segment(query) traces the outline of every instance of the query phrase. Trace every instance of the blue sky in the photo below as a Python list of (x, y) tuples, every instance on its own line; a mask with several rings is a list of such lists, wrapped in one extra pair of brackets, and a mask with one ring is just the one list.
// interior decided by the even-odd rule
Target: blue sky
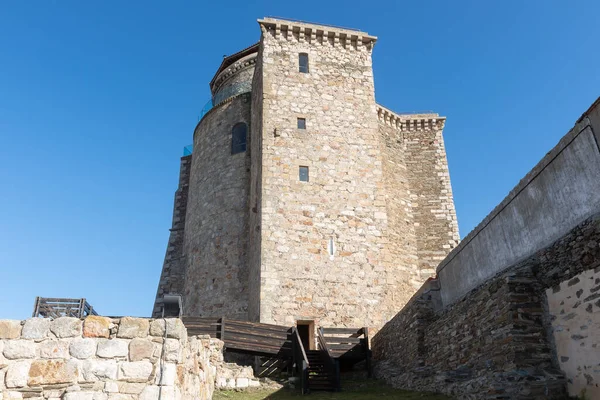
[(209, 97), (208, 83), (224, 55), (233, 53), (259, 40), (258, 18), (271, 15), (358, 28), (380, 37), (373, 54), (377, 102), (397, 111), (433, 110), (447, 117), (445, 138), (461, 236), (465, 236), (557, 142), (600, 93), (600, 57), (597, 27), (600, 1), (381, 1), (369, 3), (362, 1), (329, 2), (305, 0), (301, 2), (265, 1), (191, 2), (126, 1), (80, 2), (72, 1), (2, 2), (0, 11), (0, 318), (25, 318), (30, 315), (35, 297), (86, 297), (103, 315), (150, 315), (167, 242), (182, 147), (192, 142), (192, 133), (201, 109)]

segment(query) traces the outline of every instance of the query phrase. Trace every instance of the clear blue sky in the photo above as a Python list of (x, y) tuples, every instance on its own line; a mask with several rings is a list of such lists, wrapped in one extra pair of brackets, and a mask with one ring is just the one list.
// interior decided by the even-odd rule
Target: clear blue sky
[(182, 147), (190, 143), (200, 110), (209, 97), (208, 83), (224, 55), (233, 53), (259, 40), (257, 18), (272, 15), (358, 28), (380, 37), (373, 54), (377, 101), (395, 111), (434, 110), (447, 117), (445, 138), (461, 234), (465, 236), (556, 143), (600, 93), (600, 57), (597, 24), (600, 8), (599, 1), (356, 1), (297, 1), (175, 1), (113, 1), (91, 2), (70, 1), (2, 2), (0, 11), (0, 318), (25, 318), (30, 315), (35, 296), (86, 297), (103, 315), (150, 315), (167, 242)]

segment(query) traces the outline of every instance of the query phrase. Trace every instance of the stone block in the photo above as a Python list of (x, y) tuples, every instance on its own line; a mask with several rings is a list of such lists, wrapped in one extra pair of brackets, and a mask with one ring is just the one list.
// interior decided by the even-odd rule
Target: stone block
[(76, 338), (70, 343), (69, 350), (71, 356), (80, 359), (87, 359), (95, 355), (97, 349), (97, 345), (95, 340), (90, 338)]
[(108, 400), (137, 400), (139, 396), (135, 395), (125, 394), (116, 393), (112, 393), (108, 395)]
[(71, 317), (61, 317), (52, 321), (50, 325), (50, 330), (59, 338), (67, 338), (81, 336), (82, 334), (82, 323), (80, 319)]
[(97, 356), (103, 358), (127, 357), (128, 353), (128, 341), (121, 339), (99, 339), (97, 347)]
[(174, 387), (162, 387), (162, 391), (158, 386), (147, 386), (140, 395), (139, 400), (179, 400), (180, 396), (178, 396), (178, 393)]
[(63, 396), (63, 400), (106, 400), (108, 397), (108, 395), (104, 393), (92, 392), (76, 391), (78, 392), (71, 392), (67, 393)]
[(93, 338), (108, 338), (110, 335), (110, 327), (111, 321), (109, 318), (98, 316), (89, 316), (84, 320), (83, 327), (83, 336)]
[(22, 330), (21, 335), (23, 339), (37, 340), (41, 340), (49, 336), (51, 320), (46, 318), (31, 318), (26, 320), (23, 326)]
[(166, 339), (164, 346), (165, 346), (164, 351), (164, 356), (166, 361), (171, 362), (180, 362), (182, 354), (181, 350), (181, 346), (179, 340), (175, 339)]
[(129, 344), (129, 357), (130, 361), (139, 361), (145, 359), (150, 359), (153, 355), (156, 345), (149, 340), (136, 338), (132, 340)]
[(139, 361), (135, 362), (122, 362), (119, 366), (119, 370), (118, 379), (127, 381), (132, 382), (147, 382), (152, 374), (154, 369), (153, 365), (148, 361)]
[(27, 386), (27, 381), (29, 378), (29, 368), (31, 364), (31, 361), (18, 361), (9, 365), (6, 371), (6, 377), (4, 378), (4, 382), (7, 388), (13, 388)]
[(69, 342), (62, 340), (50, 340), (39, 343), (40, 357), (46, 359), (65, 359), (69, 358)]
[(147, 319), (127, 317), (123, 317), (120, 321), (118, 330), (117, 337), (124, 338), (142, 338), (148, 336), (149, 326), (149, 322)]
[(249, 379), (247, 378), (237, 378), (236, 381), (236, 388), (247, 388), (249, 385)]
[(166, 320), (167, 336), (168, 338), (172, 338), (179, 339), (187, 338), (187, 331), (184, 325), (180, 319), (174, 318), (168, 318), (166, 319), (160, 319), (152, 321), (150, 325), (150, 335), (160, 337), (164, 337), (165, 331), (165, 322)]
[(35, 342), (31, 341), (23, 340), (10, 340), (5, 342), (3, 352), (4, 357), (9, 360), (24, 359), (30, 359), (36, 357), (36, 351), (38, 346)]
[(21, 326), (21, 322), (16, 320), (0, 320), (0, 339), (18, 339), (20, 336), (22, 327)]
[(45, 385), (67, 383), (76, 383), (78, 378), (79, 370), (76, 361), (70, 360), (37, 360), (32, 362), (29, 371), (28, 385), (31, 386)]
[(260, 387), (260, 381), (256, 380), (249, 380), (249, 387)]
[(116, 380), (118, 373), (118, 366), (116, 360), (105, 360), (89, 359), (81, 362), (81, 375), (80, 380), (87, 382), (94, 382), (100, 380)]
[(109, 381), (110, 382), (106, 382), (104, 388), (104, 392), (109, 393), (118, 393), (119, 391), (119, 387), (117, 382)]
[(162, 365), (162, 368), (159, 366), (156, 374), (155, 383), (160, 386), (174, 386), (177, 379), (177, 368), (176, 364), (172, 363), (166, 363)]
[(147, 383), (142, 383), (122, 382), (118, 382), (118, 391), (119, 393), (128, 394), (140, 394), (147, 385)]

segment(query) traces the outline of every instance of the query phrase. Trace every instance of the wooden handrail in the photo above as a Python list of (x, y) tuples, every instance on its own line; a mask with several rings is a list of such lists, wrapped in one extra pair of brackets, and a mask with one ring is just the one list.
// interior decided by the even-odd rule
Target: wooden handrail
[(324, 336), (324, 332), (322, 327), (319, 327), (317, 331), (317, 336), (321, 351), (325, 353), (326, 357), (325, 357), (329, 367), (333, 381), (334, 390), (339, 391), (341, 388), (340, 372), (339, 365), (339, 361), (333, 357), (326, 340)]
[(309, 362), (304, 348), (298, 331), (296, 327), (292, 327), (292, 343), (294, 347), (293, 355), (295, 364), (298, 371), (300, 375), (301, 387), (302, 394), (305, 394), (309, 393)]

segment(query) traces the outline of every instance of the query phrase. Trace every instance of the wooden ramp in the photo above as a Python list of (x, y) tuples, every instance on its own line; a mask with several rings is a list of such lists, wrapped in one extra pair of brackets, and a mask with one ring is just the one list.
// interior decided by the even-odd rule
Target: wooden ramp
[(226, 350), (228, 351), (260, 356), (285, 359), (292, 357), (291, 336), (292, 328), (283, 326), (221, 318), (213, 318), (183, 317), (182, 320), (188, 331), (188, 335), (209, 335), (214, 338), (218, 338), (224, 342)]

